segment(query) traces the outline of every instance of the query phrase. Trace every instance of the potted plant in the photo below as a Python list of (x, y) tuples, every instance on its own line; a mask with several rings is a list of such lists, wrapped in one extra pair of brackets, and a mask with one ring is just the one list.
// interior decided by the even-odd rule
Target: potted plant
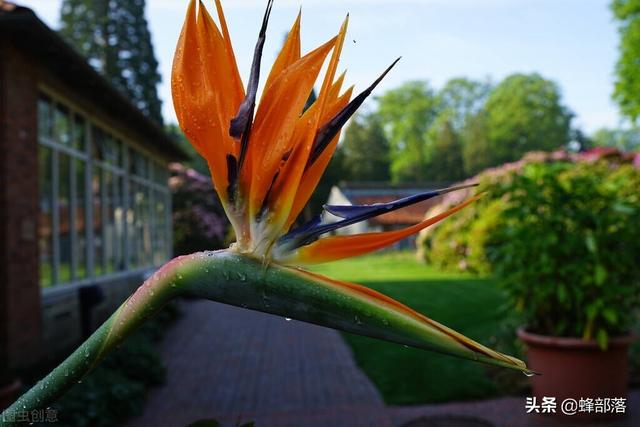
[(601, 159), (597, 161), (534, 163), (527, 165), (504, 183), (503, 210), (500, 223), (486, 248), (488, 257), (512, 303), (523, 315), (526, 324), (517, 333), (526, 345), (529, 363), (532, 369), (543, 374), (532, 378), (533, 395), (556, 397), (558, 404), (565, 398), (614, 398), (626, 396), (628, 379), (628, 348), (634, 337), (630, 332), (639, 318), (640, 296), (640, 220), (640, 170), (632, 166)]

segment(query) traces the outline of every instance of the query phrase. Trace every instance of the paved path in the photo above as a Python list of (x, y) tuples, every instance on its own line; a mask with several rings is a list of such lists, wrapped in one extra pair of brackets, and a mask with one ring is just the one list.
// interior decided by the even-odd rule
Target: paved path
[(227, 425), (235, 425), (237, 421), (255, 421), (257, 426), (392, 426), (390, 415), (385, 414), (383, 402), (375, 387), (355, 364), (349, 350), (337, 331), (296, 321), (206, 301), (191, 301), (183, 305), (184, 316), (168, 332), (161, 349), (168, 373), (166, 385), (151, 392), (142, 416), (128, 422), (127, 427), (172, 426), (183, 427), (196, 420), (214, 418)]
[[(235, 426), (240, 422), (255, 421), (256, 427), (359, 427), (383, 427), (398, 426), (420, 417), (431, 417), (431, 421), (423, 426), (477, 426), (477, 423), (465, 424), (463, 419), (447, 419), (452, 416), (485, 421), (496, 427), (526, 427), (573, 426), (572, 419), (560, 424), (547, 417), (526, 414), (524, 409), (525, 397), (510, 397), (481, 401), (425, 405), (410, 407), (386, 407), (376, 389), (354, 362), (349, 349), (335, 330), (206, 301), (191, 301), (183, 305), (184, 316), (168, 332), (160, 351), (168, 369), (167, 384), (151, 392), (142, 416), (128, 422), (127, 427), (184, 427), (197, 420), (216, 419), (225, 426)], [(630, 393), (628, 404), (629, 417), (617, 423), (578, 424), (582, 427), (640, 426), (640, 390)]]

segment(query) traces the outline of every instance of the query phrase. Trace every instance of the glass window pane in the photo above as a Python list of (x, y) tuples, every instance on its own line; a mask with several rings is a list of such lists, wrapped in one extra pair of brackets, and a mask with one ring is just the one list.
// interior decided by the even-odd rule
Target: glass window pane
[(46, 97), (41, 97), (38, 101), (38, 130), (40, 138), (45, 138), (51, 140), (53, 132), (51, 112), (51, 100)]
[(60, 283), (68, 283), (71, 279), (71, 249), (72, 245), (71, 234), (71, 214), (70, 216), (71, 202), (70, 198), (71, 190), (71, 160), (69, 156), (63, 153), (58, 153), (58, 172), (59, 176), (58, 193), (58, 202), (57, 200), (59, 219), (59, 239), (60, 255), (59, 274), (58, 279)]
[(102, 205), (101, 192), (103, 187), (102, 178), (102, 170), (98, 167), (94, 167), (92, 181), (92, 195), (93, 233), (94, 275), (97, 276), (103, 274), (103, 243), (102, 227), (103, 223), (102, 212)]
[(110, 163), (119, 168), (122, 164), (122, 142), (116, 139), (112, 138), (110, 139), (111, 149), (111, 156)]
[(73, 143), (73, 147), (78, 150), (84, 152), (85, 148), (85, 141), (86, 141), (85, 137), (86, 131), (85, 122), (83, 118), (77, 115), (74, 116)]
[(115, 209), (114, 186), (114, 178), (111, 172), (107, 171), (105, 174), (104, 189), (106, 197), (106, 216), (103, 224), (105, 236), (104, 249), (106, 260), (106, 274), (111, 273), (115, 271), (115, 222), (114, 217)]
[(104, 140), (105, 136), (103, 131), (99, 128), (93, 125), (91, 129), (92, 142), (92, 146), (93, 158), (98, 161), (103, 161), (105, 156), (104, 155)]
[(124, 228), (125, 226), (123, 202), (123, 189), (124, 177), (117, 175), (114, 180), (115, 192), (114, 214), (115, 248), (115, 268), (117, 271), (121, 271), (125, 269), (124, 254)]
[(86, 170), (86, 165), (84, 160), (75, 160), (76, 164), (76, 204), (75, 209), (76, 217), (76, 237), (77, 247), (75, 253), (77, 258), (76, 271), (76, 278), (82, 279), (87, 277), (87, 256), (86, 221), (86, 212), (85, 208), (86, 198), (86, 180), (85, 176)]
[(154, 265), (161, 265), (166, 259), (166, 246), (167, 242), (165, 228), (166, 230), (166, 206), (164, 193), (160, 191), (156, 191), (154, 202), (155, 208), (155, 225), (156, 229), (154, 234), (155, 238), (154, 249)]
[(69, 118), (69, 114), (68, 110), (64, 106), (56, 105), (54, 112), (54, 138), (57, 143), (65, 145), (69, 145), (71, 142), (71, 134)]
[(152, 224), (151, 216), (153, 211), (153, 207), (151, 204), (151, 190), (149, 187), (145, 187), (145, 202), (143, 206), (145, 219), (143, 224), (144, 242), (144, 252), (145, 256), (144, 265), (147, 266), (153, 264), (152, 240), (153, 235)]
[(52, 285), (52, 188), (51, 176), (52, 172), (52, 168), (51, 164), (52, 160), (51, 149), (44, 146), (39, 146), (39, 173), (40, 213), (38, 229), (40, 268), (40, 283), (42, 287), (47, 287)]
[(138, 197), (137, 190), (137, 183), (130, 179), (129, 186), (129, 212), (127, 217), (129, 246), (130, 267), (137, 267), (139, 264), (138, 227), (138, 207), (136, 202)]
[(150, 174), (149, 167), (149, 159), (143, 155), (143, 154), (136, 150), (132, 150), (132, 159), (133, 169), (132, 173), (137, 176), (143, 178), (148, 179)]

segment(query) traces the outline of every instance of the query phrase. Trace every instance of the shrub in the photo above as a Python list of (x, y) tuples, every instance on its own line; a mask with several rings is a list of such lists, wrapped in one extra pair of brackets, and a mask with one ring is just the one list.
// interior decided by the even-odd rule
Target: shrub
[[(426, 215), (431, 216), (444, 211), (466, 199), (471, 193), (484, 192), (484, 197), (454, 216), (422, 231), (417, 240), (418, 258), (441, 269), (449, 271), (463, 271), (482, 274), (490, 272), (492, 268), (486, 257), (484, 243), (491, 234), (492, 227), (498, 226), (492, 221), (500, 216), (489, 211), (501, 209), (504, 204), (496, 201), (502, 199), (508, 190), (507, 186), (514, 176), (520, 173), (529, 164), (577, 163), (592, 164), (603, 160), (612, 165), (631, 164), (640, 168), (640, 154), (626, 154), (610, 148), (599, 148), (583, 153), (552, 152), (554, 153), (532, 152), (519, 161), (505, 164), (499, 167), (488, 169), (463, 183), (479, 183), (478, 189), (456, 192), (445, 195), (440, 204), (436, 205)], [(633, 187), (627, 186), (630, 192)]]
[(640, 267), (637, 257), (640, 252), (640, 200), (637, 192), (640, 187), (640, 173), (630, 165), (614, 167), (604, 161), (596, 164), (533, 164), (526, 167), (506, 188), (509, 196), (498, 227), (494, 229), (494, 242), (486, 245), (486, 255), (515, 306), (523, 311), (530, 330), (548, 335), (563, 336), (581, 336), (587, 339), (596, 338), (602, 347), (606, 346), (608, 336), (623, 334), (629, 331), (640, 302)]
[[(634, 157), (611, 150), (600, 150), (572, 155), (564, 153), (533, 154), (518, 162), (484, 172), (474, 179), (489, 194), (465, 213), (427, 233), (421, 239), (426, 260), (444, 268), (464, 269), (481, 273), (494, 272), (511, 298), (511, 303), (521, 311), (530, 331), (550, 335), (596, 338), (604, 348), (609, 336), (626, 333), (632, 328), (640, 302), (640, 265), (637, 261), (640, 245), (640, 170), (632, 164)], [(450, 197), (437, 209), (444, 209), (460, 201)]]
[(178, 255), (187, 254), (199, 251), (218, 249), (224, 247), (230, 228), (224, 210), (209, 178), (191, 169), (176, 163), (171, 165), (171, 173), (170, 186), (172, 193), (173, 215), (173, 231), (174, 253)]
[(164, 365), (157, 352), (156, 348), (168, 325), (179, 315), (175, 304), (169, 304), (153, 319), (145, 323), (141, 328), (128, 338), (115, 350), (89, 375), (52, 406), (56, 411), (60, 426), (89, 427), (108, 427), (121, 424), (129, 417), (140, 414), (143, 408), (147, 390), (151, 387), (160, 385), (165, 381), (166, 373)]

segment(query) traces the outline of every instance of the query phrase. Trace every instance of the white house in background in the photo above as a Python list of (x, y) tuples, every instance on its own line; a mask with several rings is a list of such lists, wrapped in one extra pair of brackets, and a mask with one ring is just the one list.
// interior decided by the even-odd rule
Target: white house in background
[[(447, 187), (448, 183), (395, 184), (380, 182), (346, 182), (332, 187), (327, 203), (329, 205), (367, 205), (379, 203), (385, 203), (434, 189)], [(438, 203), (438, 199), (436, 198), (391, 212), (379, 216), (338, 230), (335, 234), (350, 234), (393, 230), (406, 227), (422, 221), (430, 208)], [(394, 249), (409, 249), (415, 248), (415, 237), (410, 237), (394, 245)], [(341, 219), (325, 212), (325, 220), (331, 222)]]

